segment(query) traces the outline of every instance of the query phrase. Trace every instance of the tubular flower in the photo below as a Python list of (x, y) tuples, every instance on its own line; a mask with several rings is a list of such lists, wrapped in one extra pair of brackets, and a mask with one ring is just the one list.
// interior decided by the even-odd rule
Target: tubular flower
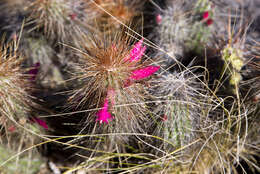
[(203, 14), (203, 19), (208, 19), (209, 15), (209, 12), (207, 11), (206, 10)]
[[(147, 78), (153, 74), (157, 71), (158, 71), (160, 67), (158, 66), (147, 66), (149, 67), (142, 68), (135, 70), (133, 70), (129, 78), (127, 79), (125, 84), (129, 84), (129, 81), (134, 80), (141, 80), (145, 78)], [(135, 44), (133, 49), (131, 50), (130, 54), (126, 60), (127, 61), (132, 62), (139, 61), (143, 55), (146, 49), (146, 46), (143, 46), (142, 48), (143, 39), (142, 39), (136, 44)], [(127, 85), (124, 87), (128, 86), (130, 85)]]
[(103, 123), (104, 122), (108, 124), (108, 120), (113, 118), (109, 112), (108, 111), (108, 96), (105, 100), (103, 107), (97, 114), (98, 119), (97, 117), (96, 121), (100, 121), (100, 123)]
[(31, 123), (36, 123), (40, 126), (44, 128), (46, 130), (48, 130), (48, 126), (45, 121), (42, 120), (36, 117), (32, 117), (29, 119), (33, 122)]
[(155, 73), (155, 72), (159, 70), (160, 67), (158, 66), (150, 66), (143, 68), (132, 71), (132, 75), (131, 73), (130, 79), (137, 80), (141, 80), (150, 76)]
[(124, 59), (126, 63), (127, 61), (130, 62), (138, 62), (140, 60), (144, 53), (146, 49), (146, 46), (143, 46), (142, 48), (143, 39), (142, 39), (137, 43), (135, 44), (133, 48), (130, 52), (130, 54)]

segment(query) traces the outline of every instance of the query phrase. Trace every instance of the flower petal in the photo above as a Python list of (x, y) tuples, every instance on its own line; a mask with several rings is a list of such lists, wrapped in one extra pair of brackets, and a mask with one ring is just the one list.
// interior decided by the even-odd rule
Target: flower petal
[(146, 50), (146, 46), (143, 46), (139, 52), (139, 53), (131, 57), (131, 61), (139, 61), (144, 54), (145, 50)]
[(125, 61), (129, 61), (131, 62), (135, 61), (139, 61), (143, 55), (146, 49), (146, 46), (143, 46), (142, 48), (143, 38), (138, 42), (136, 43), (130, 53), (130, 55), (125, 58)]
[(137, 42), (134, 46), (130, 53), (130, 55), (131, 57), (139, 53), (140, 50), (142, 46), (143, 42), (143, 38)]
[(48, 126), (45, 121), (42, 120), (36, 117), (32, 117), (34, 118), (31, 118), (32, 122), (35, 122), (42, 127), (47, 130), (48, 130)]
[(97, 117), (96, 121), (100, 121), (100, 123), (103, 123), (104, 122), (108, 124), (108, 120), (111, 119), (112, 119), (112, 115), (108, 112), (108, 98), (106, 98), (105, 101), (103, 108), (96, 114), (98, 118)]
[(159, 70), (160, 66), (150, 66), (140, 69), (138, 69), (133, 71), (129, 78), (135, 80), (141, 80), (150, 76), (155, 73), (155, 72)]
[(103, 109), (108, 110), (108, 105), (109, 107), (108, 102), (108, 98), (106, 98), (104, 104)]
[(212, 19), (208, 19), (206, 22), (209, 27), (213, 22), (213, 20)]
[(209, 12), (207, 11), (206, 10), (203, 14), (203, 19), (208, 19), (209, 15)]

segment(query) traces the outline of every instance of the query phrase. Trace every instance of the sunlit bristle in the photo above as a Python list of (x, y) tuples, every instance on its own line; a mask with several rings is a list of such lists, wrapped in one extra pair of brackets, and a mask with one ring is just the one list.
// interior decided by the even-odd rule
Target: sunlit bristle
[[(19, 113), (23, 107), (25, 112), (25, 114), (28, 110), (28, 105), (30, 101), (27, 91), (30, 86), (30, 83), (28, 79), (24, 74), (24, 70), (22, 70), (20, 66), (23, 59), (17, 52), (14, 45), (9, 45), (9, 46), (2, 48), (1, 47), (0, 56), (0, 81), (1, 103), (2, 111), (1, 115), (6, 115), (10, 114), (13, 117), (17, 117), (18, 111)], [(22, 114), (21, 117), (23, 117)]]
[[(142, 3), (139, 3), (135, 1), (121, 0), (97, 0), (90, 3), (92, 11), (92, 13), (96, 14), (94, 19), (95, 19), (98, 26), (102, 32), (110, 32), (114, 30), (115, 33), (121, 30), (122, 29), (122, 25), (130, 25), (128, 24), (135, 25), (137, 21), (133, 21), (134, 17), (139, 16), (140, 14), (140, 7), (142, 7)], [(91, 11), (91, 10), (87, 8), (85, 12)]]
[(69, 5), (69, 1), (63, 0), (37, 0), (33, 1), (29, 4), (24, 6), (25, 11), (29, 14), (28, 23), (30, 23), (34, 24), (34, 25), (31, 30), (34, 31), (40, 31), (42, 30), (47, 37), (48, 38), (53, 39), (57, 39), (64, 42), (68, 39), (68, 30), (66, 30), (66, 27), (70, 22), (73, 12)]

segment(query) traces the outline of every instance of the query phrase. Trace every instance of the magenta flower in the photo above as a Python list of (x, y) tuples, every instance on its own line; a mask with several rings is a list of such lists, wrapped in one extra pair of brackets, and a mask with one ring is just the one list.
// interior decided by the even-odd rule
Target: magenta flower
[(42, 120), (36, 117), (33, 117), (29, 119), (34, 123), (36, 122), (36, 123), (45, 129), (48, 130), (48, 126), (45, 121)]
[(208, 19), (206, 22), (208, 26), (212, 24), (213, 22), (213, 20), (212, 19)]
[[(129, 81), (129, 79), (136, 80), (141, 80), (150, 76), (155, 73), (155, 72), (159, 70), (160, 67), (158, 66), (149, 66), (144, 68), (138, 69), (133, 71), (129, 78), (125, 81)], [(142, 48), (143, 39), (141, 39), (138, 43), (133, 46), (135, 47), (131, 50), (130, 54), (130, 58), (126, 60), (131, 62), (135, 61), (139, 61), (140, 59), (143, 55), (146, 49), (146, 48), (144, 45)]]
[(208, 26), (211, 25), (213, 23), (213, 19), (209, 18), (210, 14), (209, 11), (205, 11), (203, 14), (203, 20), (205, 21), (206, 19), (206, 23)]
[(203, 14), (203, 19), (208, 19), (209, 15), (209, 12), (207, 11), (206, 10)]
[(142, 39), (136, 44), (135, 44), (133, 49), (131, 50), (130, 55), (125, 58), (125, 61), (129, 61), (132, 62), (136, 61), (136, 62), (140, 60), (140, 59), (143, 55), (146, 49), (146, 46), (143, 46), (142, 48), (143, 39)]
[(135, 80), (141, 80), (150, 76), (155, 73), (155, 72), (159, 70), (160, 66), (150, 66), (140, 69), (138, 69), (133, 71), (129, 78)]
[[(150, 76), (155, 73), (155, 72), (159, 70), (160, 67), (158, 66), (150, 66), (146, 67), (132, 71), (132, 72), (130, 76), (126, 81), (125, 85), (123, 86), (130, 86), (132, 81), (130, 80), (141, 80)], [(135, 44), (133, 49), (132, 49), (130, 53), (130, 58), (126, 60), (131, 62), (135, 61), (139, 61), (140, 59), (143, 55), (146, 49), (146, 48), (144, 45), (142, 48), (143, 39), (142, 39), (136, 44)]]
[(112, 117), (110, 113), (108, 111), (108, 96), (105, 100), (103, 107), (97, 114), (98, 119), (97, 117), (96, 121), (100, 121), (100, 123), (103, 123), (104, 122), (108, 124), (108, 120), (111, 119), (112, 119)]

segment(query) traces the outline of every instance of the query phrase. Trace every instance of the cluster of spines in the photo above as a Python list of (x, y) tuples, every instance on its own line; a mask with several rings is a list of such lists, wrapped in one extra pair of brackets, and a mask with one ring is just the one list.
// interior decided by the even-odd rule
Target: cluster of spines
[[(33, 91), (33, 82), (37, 73), (37, 68), (33, 67), (28, 69), (23, 69), (21, 65), (24, 60), (23, 56), (18, 53), (18, 43), (16, 40), (8, 44), (1, 43), (0, 54), (0, 138), (1, 143), (0, 146), (1, 154), (3, 155), (0, 160), (1, 160), (1, 164), (5, 164), (7, 159), (5, 155), (10, 154), (14, 155), (14, 152), (18, 153), (22, 151), (22, 148), (29, 148), (34, 145), (36, 138), (33, 134), (39, 133), (41, 129), (33, 124), (36, 123), (44, 128), (48, 129), (48, 127), (44, 121), (34, 116), (32, 113), (33, 108), (36, 106), (30, 93)], [(20, 172), (24, 172), (31, 173), (39, 168), (39, 164), (40, 159), (36, 162), (28, 162), (33, 159), (31, 155), (34, 152), (30, 151), (21, 157), (16, 157), (17, 161), (12, 161), (7, 164), (8, 167), (3, 170), (3, 172), (11, 173)], [(30, 169), (31, 165), (36, 165)], [(5, 152), (2, 150), (8, 148)], [(19, 165), (24, 165), (24, 167), (18, 166)]]
[[(144, 94), (145, 86), (149, 84), (144, 84), (143, 80), (148, 78), (157, 71), (158, 71), (160, 67), (155, 65), (149, 65), (148, 61), (141, 62), (147, 46), (143, 46), (143, 39), (139, 40), (130, 50), (128, 37), (120, 36), (113, 41), (107, 41), (108, 43), (97, 42), (90, 48), (85, 47), (85, 50), (81, 50), (81, 52), (76, 51), (76, 54), (79, 58), (79, 63), (75, 63), (75, 76), (71, 79), (78, 79), (82, 82), (80, 86), (72, 92), (69, 102), (77, 108), (87, 109), (88, 108), (100, 108), (96, 114), (89, 114), (89, 121), (96, 121), (102, 124), (105, 123), (112, 126), (112, 132), (128, 132), (137, 131), (141, 129), (145, 120), (149, 120), (148, 111), (144, 105), (146, 98)], [(90, 99), (97, 102), (89, 103)]]

